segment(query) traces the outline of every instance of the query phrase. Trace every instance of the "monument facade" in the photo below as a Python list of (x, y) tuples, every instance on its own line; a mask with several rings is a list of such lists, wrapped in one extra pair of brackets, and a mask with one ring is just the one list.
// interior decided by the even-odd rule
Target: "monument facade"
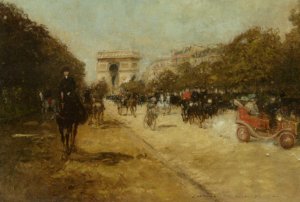
[(97, 61), (97, 81), (102, 80), (106, 81), (109, 87), (110, 94), (114, 94), (119, 92), (120, 86), (121, 84), (129, 81), (135, 76), (138, 71), (138, 64), (141, 58), (140, 54), (138, 52), (132, 51), (120, 50), (115, 51), (102, 51), (98, 52)]

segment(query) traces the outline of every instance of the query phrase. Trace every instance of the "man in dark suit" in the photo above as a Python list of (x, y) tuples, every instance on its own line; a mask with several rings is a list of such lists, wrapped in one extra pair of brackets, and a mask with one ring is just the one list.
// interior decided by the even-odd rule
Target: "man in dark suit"
[(70, 70), (68, 67), (65, 67), (63, 70), (64, 77), (61, 81), (59, 87), (59, 91), (61, 100), (64, 101), (65, 101), (66, 97), (71, 97), (75, 95), (76, 85), (75, 80), (71, 77), (69, 76)]

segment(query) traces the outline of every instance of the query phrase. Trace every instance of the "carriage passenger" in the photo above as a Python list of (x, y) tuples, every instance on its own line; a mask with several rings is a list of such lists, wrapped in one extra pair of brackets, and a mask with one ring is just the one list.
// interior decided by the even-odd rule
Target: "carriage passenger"
[(259, 115), (259, 111), (258, 107), (256, 103), (256, 100), (255, 99), (251, 99), (250, 101), (246, 103), (245, 107), (248, 111), (250, 115), (254, 115), (255, 116)]

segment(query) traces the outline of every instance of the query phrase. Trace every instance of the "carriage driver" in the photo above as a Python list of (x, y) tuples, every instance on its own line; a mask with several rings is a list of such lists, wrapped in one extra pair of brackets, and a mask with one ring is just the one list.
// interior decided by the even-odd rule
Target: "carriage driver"
[(75, 96), (75, 92), (76, 86), (75, 80), (71, 77), (69, 75), (70, 70), (69, 67), (66, 67), (62, 70), (64, 77), (61, 81), (59, 87), (60, 98), (63, 108), (64, 103), (66, 100), (66, 98)]

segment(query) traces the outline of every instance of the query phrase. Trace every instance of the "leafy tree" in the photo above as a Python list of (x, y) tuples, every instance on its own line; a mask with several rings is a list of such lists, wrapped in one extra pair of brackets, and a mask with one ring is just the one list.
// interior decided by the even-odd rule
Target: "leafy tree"
[[(166, 70), (162, 72), (153, 80), (155, 81), (150, 82), (150, 85), (152, 85), (152, 91), (155, 92), (159, 91), (164, 92), (172, 92), (177, 91), (178, 87), (178, 75), (173, 72), (170, 70)], [(149, 90), (149, 87), (148, 88)]]
[(1, 2), (0, 3), (0, 95), (1, 97), (0, 102), (4, 102), (7, 107), (6, 111), (13, 111), (12, 108), (17, 110), (24, 109), (36, 108), (38, 100), (37, 93), (38, 89), (42, 90), (46, 88), (51, 89), (54, 91), (58, 88), (58, 83), (62, 77), (61, 69), (66, 66), (70, 67), (79, 87), (85, 84), (83, 80), (85, 75), (84, 64), (73, 55), (63, 43), (51, 36), (46, 27), (30, 20), (27, 15), (13, 4)]
[(284, 92), (290, 96), (300, 95), (299, 91), (300, 87), (300, 81), (299, 83), (300, 73), (300, 57), (299, 59), (300, 51), (300, 1), (296, 8), (292, 10), (289, 19), (294, 26), (292, 30), (287, 34), (284, 42), (283, 43), (283, 62), (281, 66), (276, 68), (276, 73), (275, 78), (276, 86), (280, 91)]
[(224, 46), (224, 49), (222, 57), (222, 72), (223, 76), (218, 77), (225, 80), (230, 88), (242, 91), (255, 92), (270, 90), (270, 85), (272, 85), (274, 78), (274, 70), (275, 66), (280, 65), (282, 61), (282, 46), (278, 32), (273, 30), (274, 29), (263, 30), (259, 27), (254, 27), (239, 35), (230, 43)]
[(144, 82), (140, 80), (141, 81), (137, 81), (131, 80), (131, 81), (121, 84), (120, 88), (125, 91), (132, 93), (139, 94), (144, 94), (145, 92), (145, 86)]
[(100, 81), (95, 84), (92, 84), (92, 93), (94, 97), (102, 99), (108, 92), (108, 84), (104, 81)]

